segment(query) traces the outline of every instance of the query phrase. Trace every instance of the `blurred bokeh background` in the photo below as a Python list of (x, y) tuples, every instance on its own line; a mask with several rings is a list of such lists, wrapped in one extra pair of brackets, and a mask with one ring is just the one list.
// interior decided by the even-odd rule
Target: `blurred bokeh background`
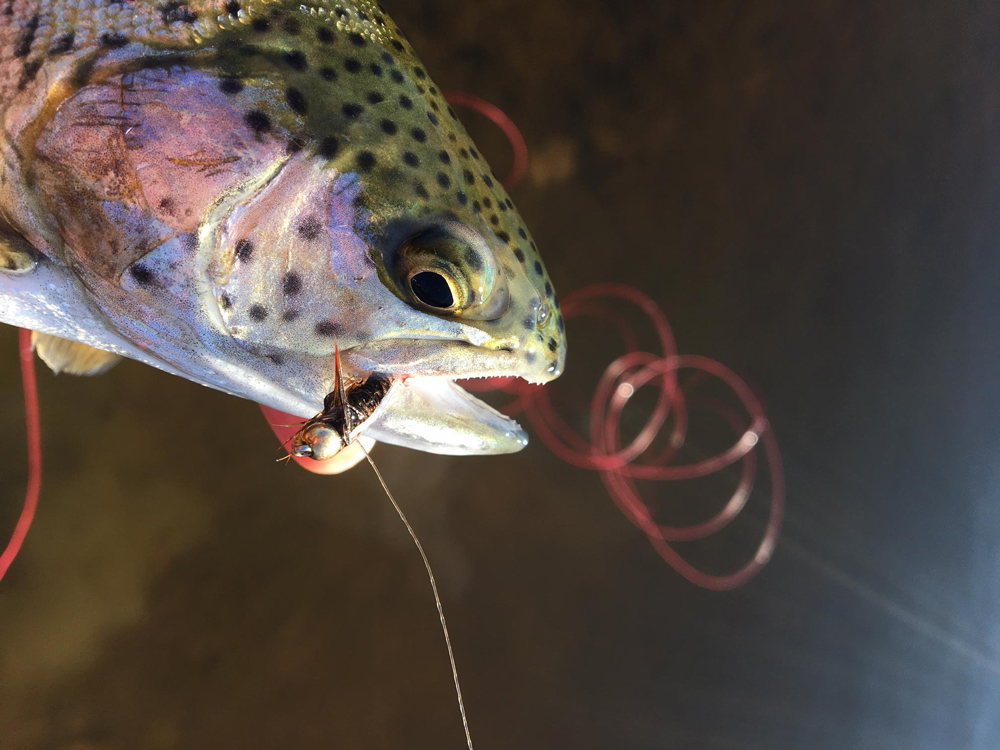
[[(679, 578), (615, 509), (596, 476), (561, 464), (537, 440), (518, 456), (455, 459), (379, 446), (375, 455), (436, 564), (478, 749), (994, 748), (1000, 745), (1000, 461), (998, 257), (1000, 230), (1000, 4), (985, 2), (760, 2), (517, 0), (395, 0), (386, 4), (444, 90), (465, 90), (499, 104), (520, 125), (529, 146), (530, 173), (514, 194), (562, 295), (594, 281), (621, 280), (654, 295), (671, 319), (682, 351), (713, 356), (742, 374), (763, 395), (784, 454), (788, 485), (786, 526), (771, 564), (747, 586), (732, 593), (703, 592)], [(256, 406), (126, 362), (101, 378), (76, 379), (39, 370), (46, 467), (40, 510), (24, 550), (0, 587), (0, 748), (90, 750), (185, 748), (460, 748), (464, 743), (435, 612), (418, 556), (366, 466), (339, 477), (319, 477), (274, 462), (276, 444)], [(5, 538), (19, 510), (24, 482), (24, 437), (14, 329), (0, 328), (0, 527)], [(600, 329), (571, 323), (566, 402), (613, 352)], [(732, 529), (695, 558), (720, 571), (757, 542), (767, 507), (759, 496)], [(502, 136), (468, 113), (464, 118), (501, 175), (510, 159)], [(725, 482), (677, 496), (715, 503)], [(652, 487), (664, 501), (679, 487)]]

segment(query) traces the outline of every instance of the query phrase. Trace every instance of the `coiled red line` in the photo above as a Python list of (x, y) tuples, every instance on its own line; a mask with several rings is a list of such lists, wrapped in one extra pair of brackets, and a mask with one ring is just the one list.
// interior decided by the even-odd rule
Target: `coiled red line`
[[(628, 285), (608, 283), (586, 287), (568, 296), (561, 305), (564, 320), (586, 315), (599, 317), (616, 327), (627, 352), (608, 365), (594, 390), (589, 409), (589, 437), (577, 434), (554, 409), (548, 388), (535, 387), (518, 380), (467, 381), (462, 385), (472, 391), (502, 390), (516, 397), (501, 409), (509, 415), (523, 412), (543, 443), (559, 458), (576, 467), (599, 472), (607, 491), (619, 509), (648, 538), (655, 551), (685, 579), (706, 589), (725, 590), (741, 586), (761, 570), (771, 557), (780, 531), (785, 499), (784, 473), (778, 445), (760, 402), (743, 380), (723, 364), (704, 357), (678, 354), (673, 333), (662, 310), (650, 297)], [(742, 512), (751, 494), (757, 474), (757, 449), (762, 445), (770, 477), (770, 507), (760, 543), (751, 559), (730, 574), (708, 574), (689, 563), (675, 548), (673, 543), (699, 540), (721, 531)], [(734, 492), (722, 510), (702, 522), (684, 527), (655, 522), (651, 508), (640, 493), (635, 480), (683, 481), (703, 477), (741, 462), (741, 475)], [(707, 459), (687, 464), (674, 463), (688, 433), (688, 401), (677, 377), (680, 370), (690, 370), (705, 378), (715, 378), (733, 392), (747, 414), (743, 418), (735, 411), (717, 404), (713, 409), (729, 423), (738, 439), (729, 448)], [(508, 138), (514, 153), (512, 170), (502, 183), (509, 190), (526, 174), (527, 145), (513, 121), (497, 107), (468, 93), (452, 92), (445, 95), (451, 103), (475, 109), (499, 126)], [(626, 405), (639, 389), (650, 386), (659, 387), (656, 404), (636, 436), (624, 446), (621, 439), (621, 418)], [(629, 318), (616, 308), (624, 302), (633, 306), (654, 325), (660, 353), (642, 352)], [(646, 456), (654, 442), (669, 422), (668, 446), (653, 457)]]
[(1, 581), (18, 553), (31, 525), (37, 506), (41, 487), (42, 469), (42, 457), (38, 398), (30, 331), (25, 329), (19, 329), (19, 355), (25, 411), (28, 477), (24, 501), (21, 512), (6, 546), (0, 554), (0, 579)]

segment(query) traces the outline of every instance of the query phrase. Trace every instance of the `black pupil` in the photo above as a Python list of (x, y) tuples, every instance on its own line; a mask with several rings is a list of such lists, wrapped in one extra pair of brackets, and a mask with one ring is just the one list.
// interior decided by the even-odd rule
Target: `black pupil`
[(442, 275), (435, 272), (426, 271), (415, 274), (410, 280), (410, 286), (416, 297), (422, 302), (432, 307), (446, 309), (452, 307), (454, 301), (450, 286)]

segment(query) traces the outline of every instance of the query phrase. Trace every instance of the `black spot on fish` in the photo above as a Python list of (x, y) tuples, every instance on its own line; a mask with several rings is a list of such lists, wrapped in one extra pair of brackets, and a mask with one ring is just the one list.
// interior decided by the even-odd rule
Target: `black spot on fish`
[(271, 354), (267, 356), (274, 364), (280, 366), (284, 364), (285, 360), (283, 356), (279, 354)]
[(73, 47), (75, 40), (75, 34), (72, 32), (68, 32), (59, 35), (54, 39), (49, 49), (49, 54), (60, 54), (70, 51)]
[(301, 314), (301, 312), (292, 308), (291, 310), (286, 310), (282, 315), (282, 320), (286, 322), (292, 322), (299, 318)]
[(450, 155), (446, 150), (441, 150), (438, 154), (439, 160), (444, 164), (449, 164), (451, 161)]
[(416, 193), (420, 198), (425, 200), (429, 198), (429, 194), (425, 187), (421, 184), (417, 184), (415, 188)]
[(547, 298), (551, 298), (553, 291), (550, 281), (546, 281), (544, 289)]
[(232, 77), (224, 77), (220, 79), (219, 86), (220, 91), (226, 94), (231, 95), (239, 93), (243, 90), (244, 86), (242, 82), (238, 78)]
[(162, 210), (169, 212), (173, 210), (175, 204), (174, 199), (168, 196), (161, 199), (158, 203), (158, 207)]
[(401, 71), (394, 68), (390, 73), (390, 77), (395, 83), (400, 84), (404, 83), (405, 78)]
[(461, 205), (466, 205), (468, 200), (467, 195), (461, 191), (456, 192), (456, 198)]
[(424, 70), (420, 67), (414, 67), (413, 71), (417, 78), (422, 80), (426, 78), (426, 74)]
[(380, 103), (384, 101), (384, 97), (381, 93), (377, 92), (370, 92), (367, 96), (367, 100), (372, 104), (376, 104)]
[(466, 263), (472, 270), (477, 271), (481, 270), (483, 267), (483, 261), (479, 254), (472, 248), (469, 247), (464, 250), (463, 256)]
[(403, 160), (406, 165), (414, 168), (419, 166), (419, 159), (416, 154), (408, 151), (404, 151), (402, 155)]
[(368, 172), (376, 165), (376, 157), (371, 151), (361, 151), (357, 156), (356, 162), (359, 170), (363, 172)]
[(316, 35), (318, 40), (324, 44), (328, 44), (334, 42), (334, 35), (332, 31), (324, 26), (320, 26), (317, 30)]
[(328, 337), (334, 337), (338, 335), (342, 332), (342, 326), (339, 324), (329, 320), (325, 320), (317, 323), (314, 329), (317, 335)]
[(474, 212), (478, 213), (481, 212), (482, 208), (481, 204), (478, 200), (474, 200), (472, 205)]
[(408, 97), (404, 95), (401, 95), (398, 100), (400, 105), (405, 109), (411, 109), (413, 106), (412, 100)]
[(447, 112), (450, 117), (454, 120), (458, 119), (456, 114), (451, 106), (447, 107)]
[(488, 197), (487, 197), (483, 199), (483, 204), (487, 209), (491, 209), (493, 207), (492, 200)]
[(433, 125), (437, 126), (439, 121), (438, 120), (438, 119), (432, 112), (428, 111), (427, 116), (429, 120)]
[(322, 226), (316, 217), (309, 216), (300, 223), (297, 228), (298, 234), (304, 239), (310, 241), (316, 239), (320, 234), (322, 230)]
[(332, 68), (327, 66), (320, 69), (319, 73), (322, 78), (327, 81), (334, 81), (337, 79), (337, 75), (336, 71)]
[(307, 66), (306, 56), (300, 50), (291, 50), (283, 53), (283, 58), (286, 64), (293, 69), (300, 72), (306, 70)]
[(449, 176), (442, 172), (438, 172), (436, 176), (437, 183), (442, 187), (446, 189), (450, 187), (451, 182)]
[(550, 352), (555, 352), (557, 349), (557, 344), (554, 338), (548, 338), (547, 346)]
[(24, 90), (31, 81), (33, 81), (41, 67), (42, 63), (42, 59), (37, 59), (24, 64), (18, 84), (18, 90)]
[(251, 27), (254, 31), (259, 32), (264, 32), (268, 31), (270, 27), (270, 23), (267, 19), (263, 18), (256, 18), (251, 22)]
[(344, 67), (347, 72), (354, 73), (358, 73), (362, 68), (361, 62), (354, 58), (347, 58), (344, 62)]
[(342, 7), (337, 7), (334, 12), (337, 17), (343, 19), (348, 15), (346, 11)]
[(463, 170), (463, 176), (466, 183), (470, 185), (474, 184), (475, 180), (473, 173), (469, 170)]
[(335, 136), (325, 136), (320, 142), (316, 153), (325, 158), (330, 159), (336, 156), (339, 148), (339, 142)]
[(249, 309), (249, 314), (252, 319), (258, 322), (264, 321), (268, 315), (267, 309), (262, 304), (253, 304)]
[(17, 57), (26, 57), (29, 53), (37, 32), (40, 20), (39, 16), (37, 13), (30, 18), (22, 29), (14, 46), (14, 55)]
[(411, 132), (411, 136), (418, 142), (422, 143), (426, 141), (426, 132), (419, 128), (414, 128)]
[(223, 310), (227, 310), (231, 309), (233, 305), (233, 301), (231, 296), (227, 293), (221, 293), (219, 300), (220, 306)]
[(509, 244), (510, 240), (510, 236), (506, 231), (501, 231), (497, 233), (497, 237), (506, 244)]
[(390, 53), (384, 50), (381, 56), (383, 62), (390, 65), (394, 63), (394, 59)]
[(290, 87), (286, 91), (286, 100), (290, 108), (297, 114), (304, 115), (307, 110), (307, 105), (305, 97), (298, 88)]
[(499, 224), (499, 220), (498, 215), (494, 214), (490, 216), (490, 221), (491, 225), (496, 226)]
[(398, 131), (398, 127), (392, 120), (386, 119), (380, 121), (380, 126), (383, 132), (388, 135), (395, 135)]
[(242, 262), (246, 262), (250, 260), (254, 251), (254, 245), (249, 239), (240, 239), (235, 246), (235, 257)]
[(300, 30), (300, 24), (299, 20), (293, 17), (286, 18), (282, 25), (284, 31), (291, 35), (297, 35)]
[(128, 44), (128, 39), (123, 33), (117, 32), (119, 33), (105, 33), (100, 36), (100, 44), (105, 47), (112, 48), (119, 48)]
[(391, 46), (399, 52), (404, 52), (405, 48), (403, 44), (397, 40), (394, 39), (390, 41)]
[(146, 266), (140, 263), (136, 263), (130, 267), (129, 272), (131, 277), (141, 286), (149, 286), (155, 281), (155, 277), (152, 271)]
[(302, 286), (302, 280), (300, 276), (293, 272), (285, 273), (282, 283), (283, 293), (288, 296), (295, 296), (300, 293)]
[(236, 0), (228, 0), (225, 6), (225, 10), (229, 15), (234, 17), (238, 15), (241, 8), (240, 3)]
[(192, 24), (197, 20), (197, 14), (186, 5), (175, 0), (159, 8), (161, 19), (166, 26), (177, 22)]
[(467, 149), (463, 148), (459, 150), (459, 154), (461, 158), (467, 158), (469, 157), (469, 153)]
[(354, 32), (348, 34), (348, 39), (354, 46), (361, 47), (365, 45), (366, 41), (364, 37), (361, 34)]
[(376, 76), (382, 76), (383, 72), (382, 68), (376, 63), (372, 63), (369, 65), (369, 69), (372, 74)]
[(361, 105), (354, 103), (347, 103), (342, 106), (342, 111), (345, 116), (352, 119), (356, 119), (363, 113), (364, 109)]
[(518, 230), (518, 234), (521, 239), (527, 239), (527, 235), (524, 229), (519, 227)]
[(287, 142), (285, 150), (287, 154), (292, 154), (300, 152), (304, 148), (305, 144), (304, 140), (299, 136), (294, 136)]
[(469, 153), (473, 158), (477, 160), (480, 158), (478, 153), (474, 148), (470, 147), (469, 149)]
[(524, 251), (520, 248), (515, 248), (514, 254), (517, 260), (523, 264), (525, 261), (525, 256)]
[(536, 274), (542, 277), (543, 271), (542, 266), (540, 262), (536, 260), (533, 267)]
[(253, 130), (256, 134), (261, 134), (269, 131), (271, 127), (270, 119), (262, 110), (256, 109), (247, 113), (244, 117), (247, 126)]
[(482, 181), (488, 186), (486, 187), (493, 188), (493, 182), (491, 178), (486, 174), (482, 174), (481, 177)]

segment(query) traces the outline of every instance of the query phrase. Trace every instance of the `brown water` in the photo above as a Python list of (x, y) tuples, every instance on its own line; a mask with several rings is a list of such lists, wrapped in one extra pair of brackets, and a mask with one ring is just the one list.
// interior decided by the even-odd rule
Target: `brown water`
[[(531, 172), (514, 193), (562, 294), (596, 280), (634, 283), (661, 301), (684, 351), (717, 357), (761, 390), (786, 457), (789, 505), (785, 532), (770, 566), (745, 589), (720, 595), (695, 589), (662, 563), (612, 505), (596, 477), (561, 464), (536, 441), (522, 455), (494, 458), (437, 458), (381, 446), (375, 454), (437, 567), (478, 749), (995, 748), (1000, 744), (1000, 639), (998, 635), (1000, 552), (997, 263), (1000, 184), (1000, 5), (983, 2), (888, 2), (858, 10), (845, 3), (750, 3), (395, 0), (389, 8), (444, 88), (472, 91), (504, 107), (521, 126), (531, 151)], [(0, 586), (0, 748), (69, 750), (463, 747), (447, 662), (420, 560), (368, 469), (328, 479), (273, 463), (275, 443), (254, 406), (128, 362), (96, 380), (40, 375), (47, 465), (39, 515), (21, 557)], [(23, 431), (13, 329), (0, 330), (0, 529), (13, 525), (23, 486)], [(719, 566), (755, 541), (765, 509), (757, 500), (729, 536), (698, 559)], [(569, 375), (605, 354), (586, 326), (570, 330)], [(504, 170), (504, 140), (473, 122), (477, 138)]]

